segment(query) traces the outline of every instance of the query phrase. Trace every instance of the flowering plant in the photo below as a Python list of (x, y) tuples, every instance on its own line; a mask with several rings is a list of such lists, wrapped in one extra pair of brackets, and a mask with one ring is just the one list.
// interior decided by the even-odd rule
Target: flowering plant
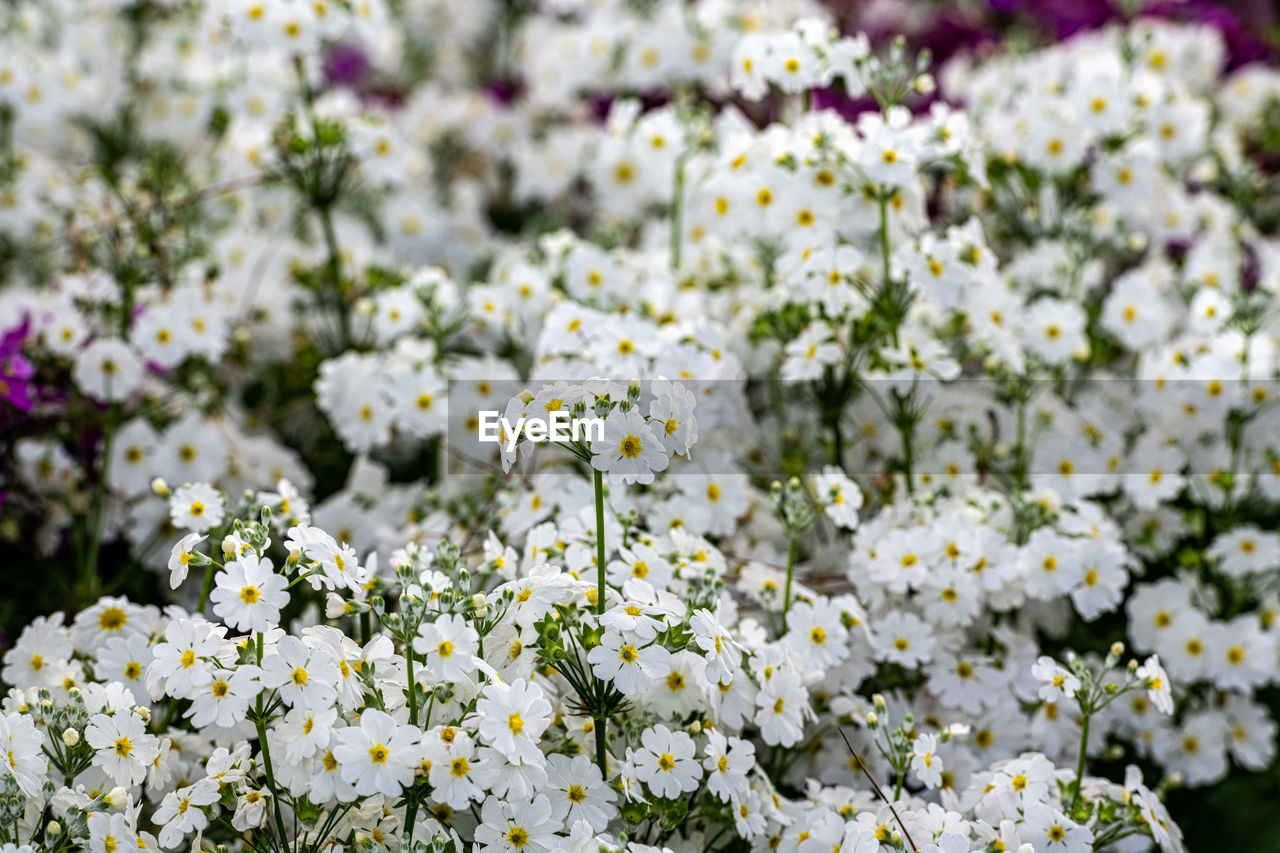
[[(1272, 427), (1280, 337), (1280, 223), (1267, 192), (1280, 122), (1280, 73), (1258, 64), (1225, 73), (1224, 43), (1213, 30), (1140, 18), (1034, 50), (949, 60), (840, 32), (807, 0), (618, 2), (100, 0), (26, 4), (0, 26), (0, 535), (46, 579), (4, 596), (13, 633), (0, 669), (0, 852), (218, 848), (252, 851), (733, 851), (933, 853), (1184, 850), (1178, 794), (1274, 767), (1277, 732), (1267, 694), (1280, 680), (1279, 436)], [(509, 426), (559, 413), (602, 426), (565, 439)], [(820, 107), (831, 91), (869, 107), (854, 117)], [(504, 424), (496, 444), (475, 440), (490, 413)]]

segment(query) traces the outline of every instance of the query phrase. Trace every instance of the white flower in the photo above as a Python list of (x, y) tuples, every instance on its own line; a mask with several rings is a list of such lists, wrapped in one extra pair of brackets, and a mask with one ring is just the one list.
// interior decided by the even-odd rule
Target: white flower
[(636, 409), (626, 411), (616, 410), (605, 419), (603, 439), (591, 441), (591, 464), (594, 469), (618, 478), (625, 484), (647, 484), (653, 482), (654, 472), (666, 470), (669, 461), (664, 446), (649, 424)]
[(37, 729), (31, 716), (24, 714), (8, 714), (0, 717), (0, 778), (11, 775), (24, 795), (31, 798), (39, 797), (49, 764), (43, 753), (44, 735)]
[(606, 630), (599, 645), (588, 653), (588, 661), (592, 666), (592, 672), (598, 678), (611, 681), (623, 695), (633, 695), (647, 689), (653, 681), (670, 673), (670, 653), (658, 643), (641, 646), (616, 631)]
[(1048, 656), (1040, 656), (1032, 668), (1032, 675), (1041, 682), (1038, 692), (1039, 697), (1046, 702), (1058, 702), (1064, 699), (1074, 698), (1076, 692), (1081, 686), (1078, 678), (1052, 658)]
[(697, 402), (694, 394), (678, 382), (671, 382), (663, 377), (650, 382), (650, 391), (656, 398), (650, 403), (649, 412), (650, 422), (668, 454), (687, 455), (699, 436), (698, 423), (693, 413)]
[(271, 795), (269, 791), (249, 788), (237, 798), (236, 807), (232, 820), (232, 827), (242, 832), (252, 828), (260, 827), (267, 815), (267, 808)]
[(717, 730), (711, 730), (708, 735), (703, 766), (708, 773), (707, 785), (712, 794), (727, 802), (739, 802), (747, 796), (749, 789), (748, 775), (755, 766), (755, 746), (749, 741), (729, 737)]
[(1152, 655), (1136, 670), (1135, 676), (1143, 682), (1147, 688), (1147, 694), (1152, 703), (1164, 714), (1172, 714), (1174, 709), (1169, 678), (1160, 664), (1158, 656)]
[(775, 672), (761, 688), (756, 697), (757, 711), (753, 720), (761, 730), (761, 735), (766, 744), (787, 747), (799, 742), (803, 735), (805, 718), (812, 713), (809, 708), (809, 696), (797, 674), (786, 672)]
[(645, 730), (641, 735), (642, 748), (635, 751), (634, 760), (636, 776), (657, 797), (676, 798), (682, 793), (695, 791), (699, 787), (702, 775), (701, 768), (695, 758), (695, 746), (691, 737), (683, 731), (673, 732), (664, 725), (658, 725)]
[(488, 761), (475, 757), (473, 740), (464, 732), (450, 731), (448, 743), (441, 739), (439, 731), (433, 729), (424, 745), (426, 760), (430, 762), (429, 780), (432, 787), (431, 798), (454, 809), (465, 809), (471, 801), (482, 801), (485, 797), (485, 788), (493, 783), (495, 771)]
[(362, 713), (358, 725), (340, 729), (335, 732), (336, 743), (332, 751), (334, 758), (340, 763), (342, 779), (355, 787), (356, 793), (362, 796), (381, 794), (386, 797), (398, 797), (412, 781), (415, 771), (422, 759), (422, 750), (419, 740), (419, 730), (412, 726), (400, 725), (386, 712), (370, 708)]
[(551, 722), (553, 709), (545, 697), (541, 687), (522, 678), (518, 678), (510, 684), (489, 682), (475, 708), (481, 717), (478, 733), (481, 740), (495, 749), (513, 763), (525, 762), (540, 763), (542, 756), (537, 743)]
[(209, 661), (218, 654), (226, 629), (196, 617), (196, 619), (174, 619), (165, 630), (165, 639), (153, 647), (154, 658), (147, 668), (146, 681), (148, 691), (154, 699), (166, 694), (178, 699), (191, 698), (194, 692), (212, 681), (212, 672)]
[(183, 787), (167, 794), (161, 802), (153, 817), (154, 823), (162, 828), (158, 840), (162, 848), (173, 849), (188, 834), (202, 830), (208, 826), (208, 818), (202, 808), (216, 804), (219, 798), (218, 784), (206, 779), (191, 786)]
[(144, 780), (148, 769), (158, 754), (158, 739), (146, 732), (146, 726), (142, 719), (130, 711), (111, 715), (97, 714), (92, 717), (84, 733), (85, 739), (95, 750), (93, 765), (99, 767), (118, 785), (128, 788)]
[(695, 645), (703, 651), (703, 656), (706, 663), (705, 674), (707, 679), (714, 684), (728, 684), (732, 682), (741, 657), (741, 650), (715, 616), (705, 609), (698, 609), (691, 615), (689, 625)]
[(923, 733), (917, 737), (913, 743), (912, 748), (910, 767), (926, 788), (933, 789), (942, 785), (943, 760), (937, 755), (937, 737), (929, 733)]
[[(123, 813), (94, 812), (88, 815), (89, 843), (87, 848), (95, 853), (109, 851), (113, 853), (137, 853), (140, 849), (138, 842), (138, 835)], [(10, 853), (12, 845), (5, 845), (0, 850)]]
[(496, 797), (486, 799), (481, 810), (481, 824), (475, 829), (475, 843), (480, 853), (540, 853), (557, 849), (556, 833), (562, 825), (554, 819), (547, 796), (540, 794), (530, 801), (516, 800), (502, 800)]
[(842, 356), (840, 346), (831, 339), (831, 329), (824, 323), (814, 323), (805, 329), (801, 334), (786, 345), (785, 350), (786, 360), (782, 366), (781, 377), (787, 381), (813, 380), (820, 377), (826, 367), (836, 363)]
[(475, 671), (473, 659), (478, 650), (478, 634), (461, 615), (445, 614), (440, 616), (433, 622), (423, 622), (419, 629), (419, 635), (413, 640), (413, 649), (417, 654), (425, 655), (428, 668), (435, 676), (444, 681), (459, 681)]
[(281, 609), (289, 602), (286, 577), (274, 573), (270, 560), (250, 555), (242, 559), (228, 562), (215, 578), (215, 587), (210, 598), (215, 613), (237, 630), (249, 632), (264, 632), (278, 623)]
[(863, 506), (863, 495), (858, 486), (846, 476), (843, 470), (836, 466), (827, 465), (821, 473), (813, 478), (812, 489), (825, 514), (837, 525), (847, 530), (853, 530), (859, 525), (858, 510)]
[(849, 655), (848, 632), (842, 622), (841, 609), (829, 599), (822, 598), (812, 603), (804, 602), (793, 604), (787, 616), (788, 630), (783, 640), (808, 667), (824, 670), (837, 665)]
[(333, 703), (337, 697), (336, 685), (341, 675), (330, 653), (324, 650), (311, 650), (302, 639), (286, 635), (278, 641), (272, 653), (264, 656), (262, 664), (262, 682), (264, 687), (277, 689), (282, 700), (289, 705), (320, 709)]
[(233, 670), (220, 670), (213, 673), (209, 683), (193, 693), (191, 706), (185, 715), (191, 718), (193, 725), (200, 727), (211, 725), (230, 727), (243, 720), (251, 702), (256, 698), (261, 689), (259, 667), (251, 665), (242, 665)]
[(170, 572), (170, 583), (171, 589), (177, 589), (187, 578), (190, 564), (192, 560), (195, 546), (205, 540), (205, 536), (196, 531), (185, 536), (173, 546), (168, 562), (168, 568)]
[(99, 401), (112, 402), (123, 400), (140, 387), (144, 374), (143, 364), (133, 347), (119, 339), (97, 339), (79, 354), (72, 372), (72, 376), (77, 386), (87, 395)]
[(221, 524), (225, 515), (223, 494), (206, 483), (196, 483), (192, 485), (185, 485), (175, 490), (170, 499), (170, 520), (175, 527), (202, 533)]
[(613, 804), (614, 790), (605, 784), (598, 766), (585, 754), (581, 752), (571, 758), (565, 755), (555, 754), (548, 756), (548, 794), (551, 801), (553, 817), (568, 827), (580, 820), (585, 820), (596, 833), (605, 831), (611, 819), (617, 815), (617, 809)]

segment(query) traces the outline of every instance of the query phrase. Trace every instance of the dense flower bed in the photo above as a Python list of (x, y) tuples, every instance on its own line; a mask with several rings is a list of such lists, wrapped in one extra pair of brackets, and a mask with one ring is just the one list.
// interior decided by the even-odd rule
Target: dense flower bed
[[(938, 68), (903, 42), (840, 34), (821, 6), (797, 0), (615, 2), (103, 0), (76, 4), (18, 2), (0, 28), (0, 534), (12, 544), (0, 724), (0, 850), (485, 851), (795, 851), (813, 853), (1183, 850), (1172, 792), (1275, 767), (1276, 730), (1267, 693), (1280, 681), (1280, 439), (1275, 422), (1280, 254), (1271, 165), (1280, 147), (1280, 73), (1257, 63), (1231, 70), (1217, 30), (1141, 17), (1033, 50), (957, 55)], [(508, 426), (557, 412), (602, 421), (602, 432), (549, 443)], [(475, 441), (485, 410), (505, 416), (500, 445)]]

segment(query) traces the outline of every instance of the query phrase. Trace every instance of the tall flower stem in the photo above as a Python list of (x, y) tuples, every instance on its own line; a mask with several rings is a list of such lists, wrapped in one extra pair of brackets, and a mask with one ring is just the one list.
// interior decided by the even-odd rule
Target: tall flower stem
[[(888, 198), (882, 189), (879, 201), (879, 234), (882, 259), (882, 285), (886, 303), (891, 304), (896, 303), (891, 274), (891, 249), (889, 231)], [(898, 328), (899, 320), (895, 315), (893, 319), (892, 332), (893, 347), (899, 346)]]
[[(263, 705), (262, 692), (256, 697), (256, 711), (254, 718), (262, 758), (265, 777), (271, 793), (272, 804), (281, 847), (287, 850), (288, 837), (279, 804), (279, 788), (276, 784), (266, 731), (266, 716)], [(256, 636), (254, 650), (256, 663), (260, 666), (264, 655), (264, 635), (260, 631)]]
[(113, 403), (104, 422), (104, 435), (102, 452), (98, 467), (98, 480), (94, 493), (93, 507), (90, 523), (88, 547), (85, 552), (81, 568), (84, 587), (87, 597), (87, 604), (98, 598), (101, 587), (98, 575), (99, 553), (108, 497), (110, 466), (114, 433), (114, 427), (117, 405)]
[[(603, 616), (606, 606), (606, 552), (604, 538), (604, 506), (603, 473), (595, 469), (593, 478), (596, 522), (597, 567), (597, 595), (595, 608), (597, 616)], [(608, 782), (607, 741), (607, 718), (601, 711), (593, 717), (596, 745), (596, 759), (604, 780)]]
[(1076, 778), (1073, 786), (1070, 810), (1072, 813), (1079, 804), (1080, 800), (1085, 767), (1091, 713), (1085, 712), (1082, 716), (1082, 730), (1077, 765)]
[(794, 569), (798, 553), (798, 536), (792, 531), (790, 542), (784, 592), (784, 597), (781, 621), (781, 633), (785, 634), (787, 630), (787, 617), (791, 600)]
[(205, 568), (200, 595), (198, 601), (196, 612), (201, 615), (203, 614), (210, 595), (217, 565), (211, 561)]
[(683, 216), (684, 174), (686, 162), (686, 155), (682, 152), (676, 159), (674, 168), (673, 193), (671, 212), (670, 255), (670, 268), (674, 271), (678, 270), (681, 264), (683, 232)]

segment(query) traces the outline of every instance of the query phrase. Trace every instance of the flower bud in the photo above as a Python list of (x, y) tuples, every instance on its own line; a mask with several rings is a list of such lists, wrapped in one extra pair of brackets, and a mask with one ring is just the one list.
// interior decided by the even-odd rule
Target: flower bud
[(899, 830), (896, 829), (891, 832), (890, 839), (893, 846), (898, 847), (902, 845), (902, 836)]
[(886, 710), (887, 706), (886, 700), (882, 694), (877, 693), (873, 695), (872, 700), (875, 707), (878, 712), (882, 713)]
[(151, 721), (151, 710), (149, 706), (135, 706), (134, 711), (145, 724), (149, 724)]
[(166, 497), (169, 495), (170, 491), (166, 482), (163, 478), (157, 477), (151, 481), (151, 488), (154, 493), (159, 496)]
[(1124, 654), (1125, 646), (1123, 642), (1116, 641), (1118, 642), (1113, 643), (1110, 649), (1111, 654), (1118, 658)]
[(936, 82), (932, 74), (926, 73), (922, 73), (916, 77), (913, 83), (914, 90), (919, 94), (927, 96), (933, 93), (936, 89)]
[(50, 821), (46, 826), (45, 832), (47, 837), (54, 837), (60, 835), (62, 832), (62, 828), (59, 822), (55, 821)]
[(69, 748), (75, 747), (80, 742), (80, 733), (74, 728), (68, 728), (63, 731), (61, 738), (65, 746)]
[(126, 791), (123, 787), (117, 786), (109, 791), (103, 798), (111, 808), (118, 809), (122, 809), (128, 804), (128, 796)]
[(868, 712), (865, 718), (868, 728), (875, 729), (878, 724), (878, 718), (875, 712)]
[(337, 619), (346, 613), (346, 602), (341, 596), (333, 592), (327, 593), (325, 604), (325, 617), (328, 619)]

